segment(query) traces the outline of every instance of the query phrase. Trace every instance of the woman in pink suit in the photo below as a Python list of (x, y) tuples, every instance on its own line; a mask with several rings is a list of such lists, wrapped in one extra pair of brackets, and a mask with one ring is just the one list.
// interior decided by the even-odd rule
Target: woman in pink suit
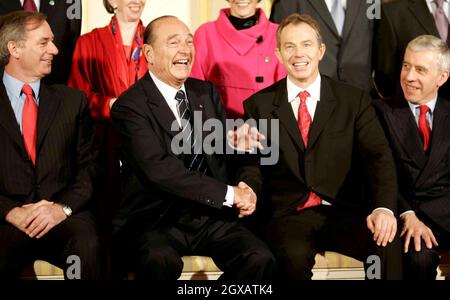
[(141, 52), (143, 41), (144, 27), (140, 19), (145, 5), (145, 0), (102, 0), (107, 12), (114, 14), (107, 26), (95, 29), (79, 38), (76, 45), (72, 61), (72, 67), (68, 85), (81, 90), (85, 92), (88, 98), (92, 116), (95, 121), (96, 128), (101, 146), (101, 162), (104, 169), (104, 176), (100, 179), (98, 191), (101, 199), (98, 208), (101, 228), (109, 232), (114, 206), (118, 203), (120, 190), (119, 177), (118, 139), (110, 119), (110, 108), (118, 96), (144, 75), (147, 71), (145, 56)]
[(276, 32), (278, 25), (270, 22), (262, 9), (256, 7), (259, 0), (229, 0), (230, 8), (222, 9), (217, 20), (204, 24), (195, 32), (194, 39), (196, 54), (191, 76), (197, 78), (211, 81), (219, 88), (223, 102), (229, 118), (240, 118), (243, 114), (243, 101), (255, 92), (270, 85), (286, 76), (285, 68), (278, 60), (275, 55), (276, 41)]

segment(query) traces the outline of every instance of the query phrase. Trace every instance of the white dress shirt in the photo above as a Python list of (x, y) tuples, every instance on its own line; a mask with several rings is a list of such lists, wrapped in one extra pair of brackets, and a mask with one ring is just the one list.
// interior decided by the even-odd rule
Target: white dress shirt
[[(426, 116), (427, 121), (430, 126), (430, 129), (432, 129), (433, 123), (433, 113), (436, 105), (437, 99), (437, 93), (434, 98), (430, 101), (424, 104), (428, 106), (430, 110), (429, 111)], [(417, 125), (418, 125), (420, 113), (419, 105), (408, 102), (408, 104), (415, 119)]]
[[(330, 12), (331, 14), (332, 8), (332, 7), (334, 0), (325, 0), (326, 6), (327, 4), (328, 9)], [(341, 0), (341, 4), (344, 10), (346, 10), (347, 2), (347, 0)], [(318, 0), (314, 0), (316, 1)]]
[[(176, 119), (177, 123), (181, 128), (181, 119), (178, 112), (177, 107), (178, 102), (175, 98), (178, 91), (178, 89), (175, 88), (158, 79), (153, 73), (149, 71), (149, 73), (156, 86), (161, 93), (164, 99), (168, 105)], [(227, 192), (225, 198), (224, 206), (232, 207), (234, 203), (234, 190), (232, 186), (227, 185)], [(184, 84), (180, 88), (185, 94), (187, 99), (187, 95)]]
[[(437, 7), (435, 0), (426, 0), (427, 5), (430, 12), (434, 17)], [(449, 16), (449, 10), (450, 6), (449, 4), (449, 0), (444, 0), (443, 5), (443, 9), (445, 14), (448, 20)]]

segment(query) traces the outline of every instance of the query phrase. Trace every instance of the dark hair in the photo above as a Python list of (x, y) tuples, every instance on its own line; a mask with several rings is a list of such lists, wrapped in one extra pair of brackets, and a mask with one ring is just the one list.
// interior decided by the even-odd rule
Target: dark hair
[(109, 3), (109, 0), (103, 0), (103, 4), (107, 12), (111, 14), (114, 14), (115, 10), (113, 6)]
[(147, 26), (144, 33), (144, 42), (147, 44), (151, 44), (153, 43), (155, 38), (154, 33), (155, 27), (159, 21), (169, 18), (176, 18), (177, 20), (177, 17), (170, 15), (166, 15), (159, 17), (151, 21)]
[(281, 40), (281, 34), (283, 29), (289, 25), (297, 25), (303, 23), (307, 24), (308, 25), (313, 28), (316, 33), (317, 38), (320, 46), (321, 43), (322, 45), (322, 38), (320, 32), (320, 26), (318, 22), (310, 16), (305, 14), (303, 14), (293, 13), (282, 20), (277, 30), (277, 47), (280, 48)]
[(29, 29), (26, 27), (33, 24), (32, 30), (40, 26), (47, 19), (46, 15), (38, 12), (32, 12), (20, 10), (19, 11), (15, 11), (0, 17), (0, 65), (4, 66), (9, 63), (10, 53), (8, 48), (8, 44), (11, 40), (21, 45), (26, 39), (26, 33)]

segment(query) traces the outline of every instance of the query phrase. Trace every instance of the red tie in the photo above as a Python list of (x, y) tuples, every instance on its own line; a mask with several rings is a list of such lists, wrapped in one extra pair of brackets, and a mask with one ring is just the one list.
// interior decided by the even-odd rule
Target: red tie
[(23, 136), (26, 149), (30, 159), (35, 166), (36, 158), (36, 149), (37, 127), (38, 108), (33, 95), (33, 91), (31, 87), (27, 84), (25, 84), (22, 89), (22, 91), (26, 96), (26, 97), (22, 113), (22, 124)]
[[(300, 99), (300, 105), (298, 111), (298, 126), (306, 149), (307, 147), (308, 140), (310, 128), (312, 121), (312, 119), (307, 109), (306, 100), (310, 95), (307, 91), (301, 91), (298, 96)], [(319, 196), (317, 196), (314, 192), (310, 192), (309, 196), (306, 202), (302, 204), (297, 207), (297, 211), (299, 211), (309, 207), (316, 206), (321, 204), (321, 200)]]
[(34, 2), (34, 0), (24, 0), (23, 5), (23, 10), (26, 11), (37, 12), (37, 8)]
[(429, 124), (426, 118), (426, 113), (430, 110), (428, 106), (426, 105), (421, 105), (419, 106), (420, 112), (418, 126), (419, 124), (419, 131), (423, 137), (424, 151), (425, 151), (429, 148), (430, 132), (431, 132)]

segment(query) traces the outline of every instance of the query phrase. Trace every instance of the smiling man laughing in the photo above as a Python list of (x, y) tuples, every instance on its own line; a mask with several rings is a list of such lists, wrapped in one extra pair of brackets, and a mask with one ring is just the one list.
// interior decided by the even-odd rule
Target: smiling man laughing
[[(191, 130), (196, 123), (192, 120), (200, 114), (204, 120), (215, 119), (225, 125), (225, 113), (217, 90), (210, 82), (189, 78), (194, 58), (193, 36), (186, 25), (174, 16), (163, 16), (152, 21), (145, 30), (143, 51), (147, 60), (149, 72), (133, 86), (119, 97), (112, 107), (111, 115), (122, 142), (123, 164), (123, 202), (114, 221), (114, 241), (115, 257), (116, 267), (136, 270), (136, 279), (178, 279), (183, 268), (182, 255), (210, 255), (223, 272), (222, 279), (245, 280), (256, 280), (271, 279), (275, 270), (275, 260), (266, 245), (238, 222), (238, 217), (250, 216), (255, 210), (256, 196), (246, 184), (241, 183), (237, 186), (228, 186), (227, 161), (224, 155), (204, 152), (200, 149), (202, 137), (208, 134), (207, 130)], [(184, 134), (188, 143), (187, 152), (176, 153), (172, 147), (172, 139), (179, 134)]]
[[(379, 277), (367, 274), (367, 278), (379, 278), (390, 279), (399, 278), (400, 244), (396, 234), (396, 178), (394, 162), (389, 146), (371, 103), (369, 95), (361, 90), (331, 79), (319, 73), (319, 64), (326, 50), (321, 37), (318, 23), (307, 15), (292, 14), (282, 21), (277, 32), (278, 43), (277, 56), (287, 69), (288, 77), (257, 93), (244, 102), (246, 117), (254, 119), (280, 119), (279, 139), (280, 157), (277, 164), (266, 166), (258, 166), (249, 161), (239, 172), (239, 180), (247, 182), (257, 195), (263, 191), (272, 210), (266, 213), (272, 216), (264, 225), (267, 241), (274, 251), (282, 276), (288, 279), (311, 279), (315, 253), (328, 250), (336, 251), (366, 262), (369, 255), (376, 254), (380, 259)], [(270, 145), (275, 140), (268, 134), (267, 140)], [(366, 193), (364, 187), (369, 187), (370, 193)]]

